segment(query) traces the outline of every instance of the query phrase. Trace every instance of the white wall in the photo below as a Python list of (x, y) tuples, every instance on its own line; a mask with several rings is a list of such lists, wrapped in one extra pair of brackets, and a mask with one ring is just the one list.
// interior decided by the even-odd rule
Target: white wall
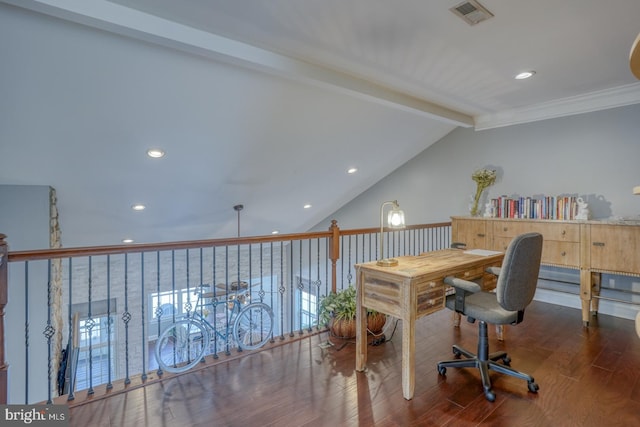
[[(612, 216), (640, 218), (640, 197), (632, 195), (632, 188), (640, 183), (640, 104), (609, 110), (483, 131), (458, 128), (411, 160), (316, 226), (313, 230), (326, 229), (331, 219), (336, 219), (341, 228), (379, 227), (379, 211), (382, 201), (397, 199), (406, 216), (408, 224), (448, 221), (452, 215), (468, 215), (469, 198), (475, 191), (475, 182), (470, 178), (474, 170), (487, 167), (498, 170), (498, 181), (486, 192), (486, 196), (513, 195), (524, 196), (569, 194), (582, 196), (589, 202), (593, 219), (600, 219)], [(600, 312), (628, 318), (635, 316), (639, 306), (602, 302)], [(605, 276), (607, 286), (640, 291), (640, 279), (620, 276)], [(564, 305), (580, 307), (579, 298), (551, 292), (540, 295), (539, 299)]]
[[(8, 301), (5, 316), (5, 340), (6, 360), (9, 366), (9, 382), (8, 403), (12, 404), (25, 403), (26, 384), (25, 380), (27, 356), (30, 360), (28, 373), (29, 379), (29, 403), (47, 400), (47, 389), (42, 387), (42, 378), (47, 378), (47, 346), (42, 334), (47, 324), (47, 283), (48, 275), (46, 262), (30, 262), (28, 276), (29, 287), (25, 287), (25, 269), (22, 263), (18, 266), (9, 264), (9, 278)], [(50, 186), (38, 186), (0, 185), (0, 229), (7, 237), (10, 252), (49, 247), (50, 199)], [(28, 322), (29, 351), (25, 353), (25, 326)], [(29, 298), (29, 317), (25, 320), (25, 308), (26, 290)]]

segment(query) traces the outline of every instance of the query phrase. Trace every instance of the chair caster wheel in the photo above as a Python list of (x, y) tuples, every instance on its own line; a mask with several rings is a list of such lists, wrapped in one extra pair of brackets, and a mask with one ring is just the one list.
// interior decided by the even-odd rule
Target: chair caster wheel
[(444, 367), (438, 366), (438, 373), (443, 376), (447, 375), (446, 374), (446, 368)]
[(452, 351), (453, 353), (455, 358), (460, 358), (462, 353), (457, 349), (454, 348)]
[(530, 392), (535, 393), (537, 393), (539, 389), (539, 387), (537, 383), (533, 382), (529, 382), (528, 384), (528, 388)]
[(485, 390), (485, 396), (488, 401), (493, 402), (495, 401), (496, 397), (495, 393), (494, 393), (490, 390)]
[(504, 356), (506, 357), (502, 358), (502, 361), (505, 366), (510, 366), (510, 364), (511, 360), (509, 356)]

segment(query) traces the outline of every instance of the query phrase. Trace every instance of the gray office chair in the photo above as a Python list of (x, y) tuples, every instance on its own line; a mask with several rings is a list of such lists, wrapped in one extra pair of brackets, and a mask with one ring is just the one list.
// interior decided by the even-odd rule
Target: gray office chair
[[(492, 268), (488, 271), (498, 275), (498, 279), (495, 293), (481, 291), (480, 286), (476, 283), (452, 277), (445, 278), (445, 283), (454, 287), (456, 293), (447, 297), (446, 307), (467, 316), (470, 322), (479, 321), (479, 335), (477, 355), (454, 345), (453, 352), (458, 359), (438, 362), (438, 374), (445, 376), (447, 367), (474, 367), (480, 369), (485, 396), (490, 401), (495, 401), (495, 395), (491, 389), (490, 370), (527, 380), (529, 391), (536, 393), (539, 389), (532, 376), (517, 371), (509, 367), (511, 358), (503, 351), (489, 354), (487, 323), (499, 325), (522, 323), (525, 308), (530, 304), (535, 293), (539, 272), (543, 239), (540, 233), (526, 233), (514, 238), (507, 249), (501, 268)], [(459, 359), (462, 354), (467, 359)], [(501, 359), (503, 364), (496, 363)]]

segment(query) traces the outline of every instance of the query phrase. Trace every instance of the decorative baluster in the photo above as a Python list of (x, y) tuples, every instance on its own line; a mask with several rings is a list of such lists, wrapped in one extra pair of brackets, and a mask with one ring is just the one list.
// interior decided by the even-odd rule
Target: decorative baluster
[[(157, 304), (155, 313), (156, 317), (157, 331), (157, 337), (159, 337), (162, 331), (161, 326), (162, 317), (164, 313), (162, 308), (161, 301), (160, 279), (161, 275), (160, 268), (160, 251), (156, 251), (156, 286)], [(163, 374), (163, 371), (159, 364), (156, 373), (160, 378)]]
[(280, 308), (281, 323), (280, 321), (281, 329), (281, 334), (280, 339), (283, 340), (285, 339), (284, 332), (284, 294), (286, 290), (284, 283), (284, 242), (280, 242), (280, 285), (278, 289), (280, 296), (280, 304), (281, 310)]
[(87, 319), (85, 322), (85, 330), (86, 335), (89, 345), (89, 352), (88, 350), (89, 360), (88, 364), (89, 368), (89, 386), (87, 394), (92, 395), (94, 394), (93, 383), (93, 376), (92, 353), (92, 331), (95, 325), (95, 323), (92, 317), (92, 258), (93, 257), (89, 256), (88, 261), (88, 310)]
[[(274, 282), (273, 284), (274, 270), (274, 261), (273, 257), (274, 253), (274, 249), (273, 242), (270, 242), (270, 255), (269, 259), (270, 263), (270, 304), (272, 308), (274, 305), (274, 299), (275, 297), (273, 292)], [(275, 340), (276, 330), (274, 329), (271, 340), (272, 344)], [(282, 324), (280, 324), (280, 328), (282, 331)], [(282, 312), (282, 307), (279, 311)]]
[[(302, 301), (301, 295), (304, 290), (304, 286), (302, 278), (302, 257), (303, 249), (302, 244), (303, 244), (302, 240), (299, 240), (298, 267), (297, 282), (296, 286), (299, 292), (295, 293), (294, 294), (293, 298), (297, 298), (297, 295), (300, 295), (300, 301)], [(298, 322), (300, 326), (298, 333), (299, 335), (303, 335), (303, 315), (302, 304), (300, 304), (300, 310), (298, 310)], [(296, 300), (292, 300), (291, 308), (293, 313), (293, 308), (296, 304)], [(290, 254), (293, 258), (293, 249)], [(293, 241), (292, 244), (293, 247)]]
[[(218, 306), (217, 301), (217, 297), (215, 297), (215, 288), (217, 280), (216, 271), (217, 258), (216, 253), (216, 248), (217, 247), (213, 246), (212, 251), (213, 255), (212, 270), (213, 279), (212, 284), (212, 290), (214, 294), (213, 313), (213, 322), (214, 328), (218, 327), (217, 323), (218, 319), (217, 310)], [(217, 333), (213, 332), (213, 343), (214, 347), (213, 354), (214, 359), (218, 359), (218, 337)]]
[(48, 260), (47, 301), (47, 325), (44, 330), (43, 333), (47, 341), (48, 378), (48, 393), (47, 404), (52, 404), (52, 377), (54, 373), (52, 355), (52, 338), (55, 334), (55, 329), (52, 325), (51, 319), (52, 315), (51, 307), (52, 303), (51, 268), (51, 260)]
[[(72, 300), (73, 288), (72, 271), (73, 273), (72, 262), (72, 258), (69, 258), (68, 275), (69, 275), (68, 284), (68, 329), (69, 343), (72, 343), (73, 341), (72, 337), (74, 336), (73, 325)], [(68, 401), (71, 401), (75, 399), (74, 393), (75, 383), (74, 385), (75, 376), (73, 372), (70, 372), (69, 378), (70, 380), (68, 385), (69, 389), (68, 394)], [(71, 353), (73, 349), (71, 345), (67, 345), (67, 368), (70, 359), (71, 361)]]
[(113, 387), (112, 380), (112, 354), (111, 350), (112, 340), (111, 297), (111, 260), (110, 255), (107, 255), (107, 267), (106, 265), (107, 273), (107, 335), (108, 371), (108, 375), (106, 389), (110, 391)]
[(124, 323), (125, 329), (125, 385), (129, 385), (131, 382), (129, 374), (129, 323), (132, 317), (128, 309), (128, 253), (125, 253), (124, 280), (124, 311), (122, 315), (122, 319)]
[(144, 252), (141, 252), (141, 316), (141, 335), (142, 343), (141, 347), (142, 351), (142, 370), (141, 379), (144, 384), (147, 378), (146, 360), (147, 354), (147, 341), (145, 331), (146, 320), (145, 317), (145, 290), (144, 269), (145, 265), (144, 258)]
[(28, 397), (29, 393), (29, 347), (30, 342), (29, 337), (29, 267), (29, 263), (27, 260), (25, 263), (25, 282), (24, 286), (25, 292), (25, 321), (24, 325), (25, 341), (25, 396), (24, 405), (29, 403)]

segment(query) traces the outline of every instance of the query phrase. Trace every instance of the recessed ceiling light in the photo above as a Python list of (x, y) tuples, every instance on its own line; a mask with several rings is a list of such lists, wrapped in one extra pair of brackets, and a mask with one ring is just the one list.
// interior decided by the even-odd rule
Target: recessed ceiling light
[(302, 207), (305, 209), (308, 209), (312, 207), (312, 205), (310, 204), (306, 204)]
[(279, 234), (279, 231), (278, 230), (274, 230), (270, 233), (274, 235), (276, 234)]
[(524, 71), (526, 72), (522, 72), (516, 75), (514, 78), (518, 80), (527, 79), (531, 77), (537, 73), (534, 71)]
[(126, 238), (122, 240), (122, 243), (127, 243), (125, 244), (132, 243), (134, 242), (134, 240), (130, 238)]
[(134, 204), (133, 206), (132, 204), (132, 209), (136, 211), (141, 211), (145, 209), (146, 207), (145, 205), (141, 204)]
[(152, 158), (162, 158), (165, 154), (165, 152), (163, 150), (155, 148), (153, 148), (148, 150), (147, 151), (147, 155)]
[(348, 174), (353, 174), (357, 172), (358, 170), (357, 168), (353, 167), (351, 169), (350, 167), (347, 171)]

